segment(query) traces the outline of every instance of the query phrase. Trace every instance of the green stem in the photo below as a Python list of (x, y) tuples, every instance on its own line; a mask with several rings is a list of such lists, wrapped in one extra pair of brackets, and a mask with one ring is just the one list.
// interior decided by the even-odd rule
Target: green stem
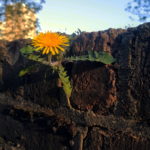
[(72, 109), (72, 106), (70, 102), (70, 98), (67, 96), (66, 95), (67, 100), (67, 104), (68, 108)]

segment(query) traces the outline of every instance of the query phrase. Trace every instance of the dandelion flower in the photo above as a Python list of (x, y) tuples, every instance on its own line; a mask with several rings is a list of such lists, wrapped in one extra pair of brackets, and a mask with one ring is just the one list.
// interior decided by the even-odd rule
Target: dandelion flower
[(69, 44), (68, 45), (69, 39), (67, 37), (58, 33), (51, 32), (47, 32), (45, 33), (41, 33), (35, 37), (32, 41), (32, 45), (37, 49), (35, 50), (41, 50), (42, 52), (42, 54), (49, 54), (49, 53), (53, 55), (59, 54), (60, 51), (64, 51), (64, 46), (68, 46)]

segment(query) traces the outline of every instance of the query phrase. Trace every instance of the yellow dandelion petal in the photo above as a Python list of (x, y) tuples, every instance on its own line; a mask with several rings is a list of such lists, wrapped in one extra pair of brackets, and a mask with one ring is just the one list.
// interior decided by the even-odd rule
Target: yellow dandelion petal
[(41, 47), (39, 47), (34, 50), (38, 51), (41, 50)]
[(43, 49), (42, 54), (46, 54), (46, 50), (48, 49), (44, 48), (44, 51)]
[(63, 48), (59, 46), (57, 46), (60, 50), (64, 52), (64, 48)]
[(51, 48), (51, 51), (52, 55), (55, 55), (55, 51)]
[(58, 53), (59, 55), (59, 52), (57, 48), (55, 46), (54, 49), (57, 55)]
[(64, 46), (69, 46), (69, 39), (64, 35), (58, 34), (60, 33), (50, 32), (49, 31), (45, 33), (38, 33), (40, 34), (36, 36), (32, 41), (32, 45), (37, 48), (35, 49), (37, 50), (41, 50), (42, 52), (42, 54), (46, 54), (51, 53), (53, 55), (59, 54), (60, 51), (59, 50), (63, 51), (65, 50)]
[(69, 46), (69, 44), (64, 44), (61, 46)]
[(50, 51), (49, 47), (47, 47), (46, 53), (47, 55)]
[(46, 46), (44, 49), (44, 54), (47, 54), (48, 48)]

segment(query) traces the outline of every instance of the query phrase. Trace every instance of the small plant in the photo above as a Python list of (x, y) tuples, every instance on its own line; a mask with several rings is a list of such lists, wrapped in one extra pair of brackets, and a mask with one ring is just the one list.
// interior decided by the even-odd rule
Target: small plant
[[(110, 64), (114, 62), (115, 60), (111, 55), (105, 52), (88, 51), (88, 53), (87, 55), (79, 56), (74, 56), (68, 57), (66, 58), (64, 54), (65, 50), (65, 47), (69, 46), (69, 38), (66, 36), (59, 33), (49, 32), (45, 32), (47, 33), (41, 33), (35, 37), (32, 41), (32, 46), (28, 46), (23, 48), (20, 50), (23, 55), (29, 59), (35, 61), (40, 62), (43, 64), (50, 66), (54, 71), (58, 73), (58, 75), (61, 86), (63, 89), (66, 95), (67, 100), (67, 104), (69, 108), (73, 108), (72, 107), (70, 103), (70, 98), (72, 90), (72, 87), (69, 78), (65, 69), (62, 65), (62, 62), (66, 61), (70, 62), (75, 61), (91, 61), (100, 62), (104, 64)], [(33, 69), (36, 65), (32, 66), (30, 66), (20, 71), (19, 74), (20, 77), (25, 75), (32, 71)]]

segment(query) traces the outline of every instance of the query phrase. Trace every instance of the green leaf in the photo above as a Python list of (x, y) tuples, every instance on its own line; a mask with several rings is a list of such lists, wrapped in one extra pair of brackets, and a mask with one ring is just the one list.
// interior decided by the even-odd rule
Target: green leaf
[(45, 60), (38, 55), (32, 54), (30, 54), (27, 58), (34, 61), (38, 61), (41, 62)]
[(43, 62), (44, 60), (44, 58), (41, 58), (41, 56), (37, 54), (34, 54), (35, 50), (32, 46), (27, 46), (21, 49), (20, 50), (21, 53), (27, 58), (34, 61)]
[(27, 74), (28, 72), (28, 70), (24, 69), (25, 70), (21, 70), (19, 73), (19, 77), (21, 77)]
[(33, 70), (34, 66), (33, 65), (28, 67), (24, 69), (22, 69), (19, 73), (19, 77), (21, 77), (29, 73)]
[(58, 69), (58, 74), (60, 79), (62, 83), (63, 89), (65, 93), (68, 98), (71, 96), (72, 89), (70, 81), (68, 76), (67, 75), (67, 74), (63, 66), (59, 66)]
[(65, 59), (67, 61), (91, 61), (100, 62), (104, 64), (110, 64), (116, 61), (113, 57), (113, 55), (112, 57), (109, 53), (105, 52), (90, 51), (89, 50), (87, 55), (79, 56), (72, 56)]
[(88, 55), (92, 57), (94, 57), (94, 52), (92, 51), (88, 51)]
[(20, 51), (23, 55), (27, 55), (31, 54), (36, 50), (34, 48), (30, 46), (26, 46), (26, 47), (21, 48)]
[(106, 64), (110, 64), (116, 61), (114, 57), (113, 59), (113, 56), (106, 52), (100, 52), (100, 54), (98, 60), (98, 61), (103, 63)]
[(94, 51), (95, 58), (99, 58), (99, 53), (96, 51)]

